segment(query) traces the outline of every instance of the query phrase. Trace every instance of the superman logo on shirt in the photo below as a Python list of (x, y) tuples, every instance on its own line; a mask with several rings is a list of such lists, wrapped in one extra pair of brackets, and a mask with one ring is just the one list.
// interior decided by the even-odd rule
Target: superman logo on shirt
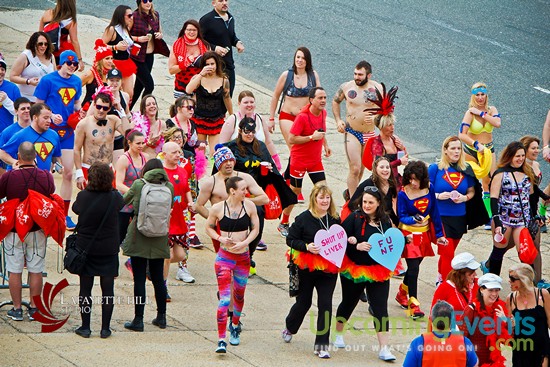
[(413, 205), (414, 205), (415, 208), (419, 210), (420, 213), (424, 214), (428, 207), (429, 203), (429, 199), (427, 198), (420, 198), (422, 199), (415, 200)]
[(44, 162), (45, 162), (52, 151), (54, 147), (52, 143), (48, 142), (36, 142), (38, 143), (34, 143), (35, 150), (37, 154), (42, 160)]
[(61, 88), (58, 90), (58, 94), (59, 94), (64, 105), (67, 106), (73, 99), (77, 92), (76, 89), (72, 88)]
[(454, 189), (456, 190), (464, 178), (463, 174), (459, 172), (446, 172), (443, 176), (444, 180)]

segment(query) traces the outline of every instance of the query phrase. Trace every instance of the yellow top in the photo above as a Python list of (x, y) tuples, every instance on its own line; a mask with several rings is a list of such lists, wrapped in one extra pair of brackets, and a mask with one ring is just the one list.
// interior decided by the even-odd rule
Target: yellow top
[(469, 130), (472, 134), (477, 135), (483, 132), (490, 133), (492, 133), (494, 126), (488, 122), (483, 123), (479, 121), (474, 117), (473, 117)]

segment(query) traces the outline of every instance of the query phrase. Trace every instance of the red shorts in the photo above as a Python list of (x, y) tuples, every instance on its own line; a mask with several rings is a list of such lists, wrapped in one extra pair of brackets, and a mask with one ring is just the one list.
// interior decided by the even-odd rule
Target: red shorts
[(291, 159), (290, 166), (290, 176), (297, 179), (303, 179), (306, 172), (310, 175), (316, 173), (324, 172), (324, 167), (322, 161), (317, 162), (313, 164), (307, 165), (300, 164), (298, 163), (294, 163)]
[(280, 112), (279, 115), (279, 120), (287, 120), (294, 121), (296, 117), (297, 116), (284, 112)]

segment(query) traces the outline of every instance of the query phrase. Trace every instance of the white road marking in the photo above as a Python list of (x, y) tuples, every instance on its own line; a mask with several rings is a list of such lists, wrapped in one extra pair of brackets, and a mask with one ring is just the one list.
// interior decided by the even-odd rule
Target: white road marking
[(537, 86), (533, 87), (533, 88), (547, 94), (550, 94), (550, 90), (540, 87)]

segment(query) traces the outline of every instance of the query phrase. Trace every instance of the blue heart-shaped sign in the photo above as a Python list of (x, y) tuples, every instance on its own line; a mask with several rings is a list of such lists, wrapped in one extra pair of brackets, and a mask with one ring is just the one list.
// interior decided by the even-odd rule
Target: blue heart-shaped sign
[(396, 228), (389, 228), (384, 234), (376, 233), (370, 236), (368, 242), (372, 247), (369, 254), (374, 260), (391, 271), (394, 271), (401, 257), (405, 244), (405, 240), (401, 231)]

